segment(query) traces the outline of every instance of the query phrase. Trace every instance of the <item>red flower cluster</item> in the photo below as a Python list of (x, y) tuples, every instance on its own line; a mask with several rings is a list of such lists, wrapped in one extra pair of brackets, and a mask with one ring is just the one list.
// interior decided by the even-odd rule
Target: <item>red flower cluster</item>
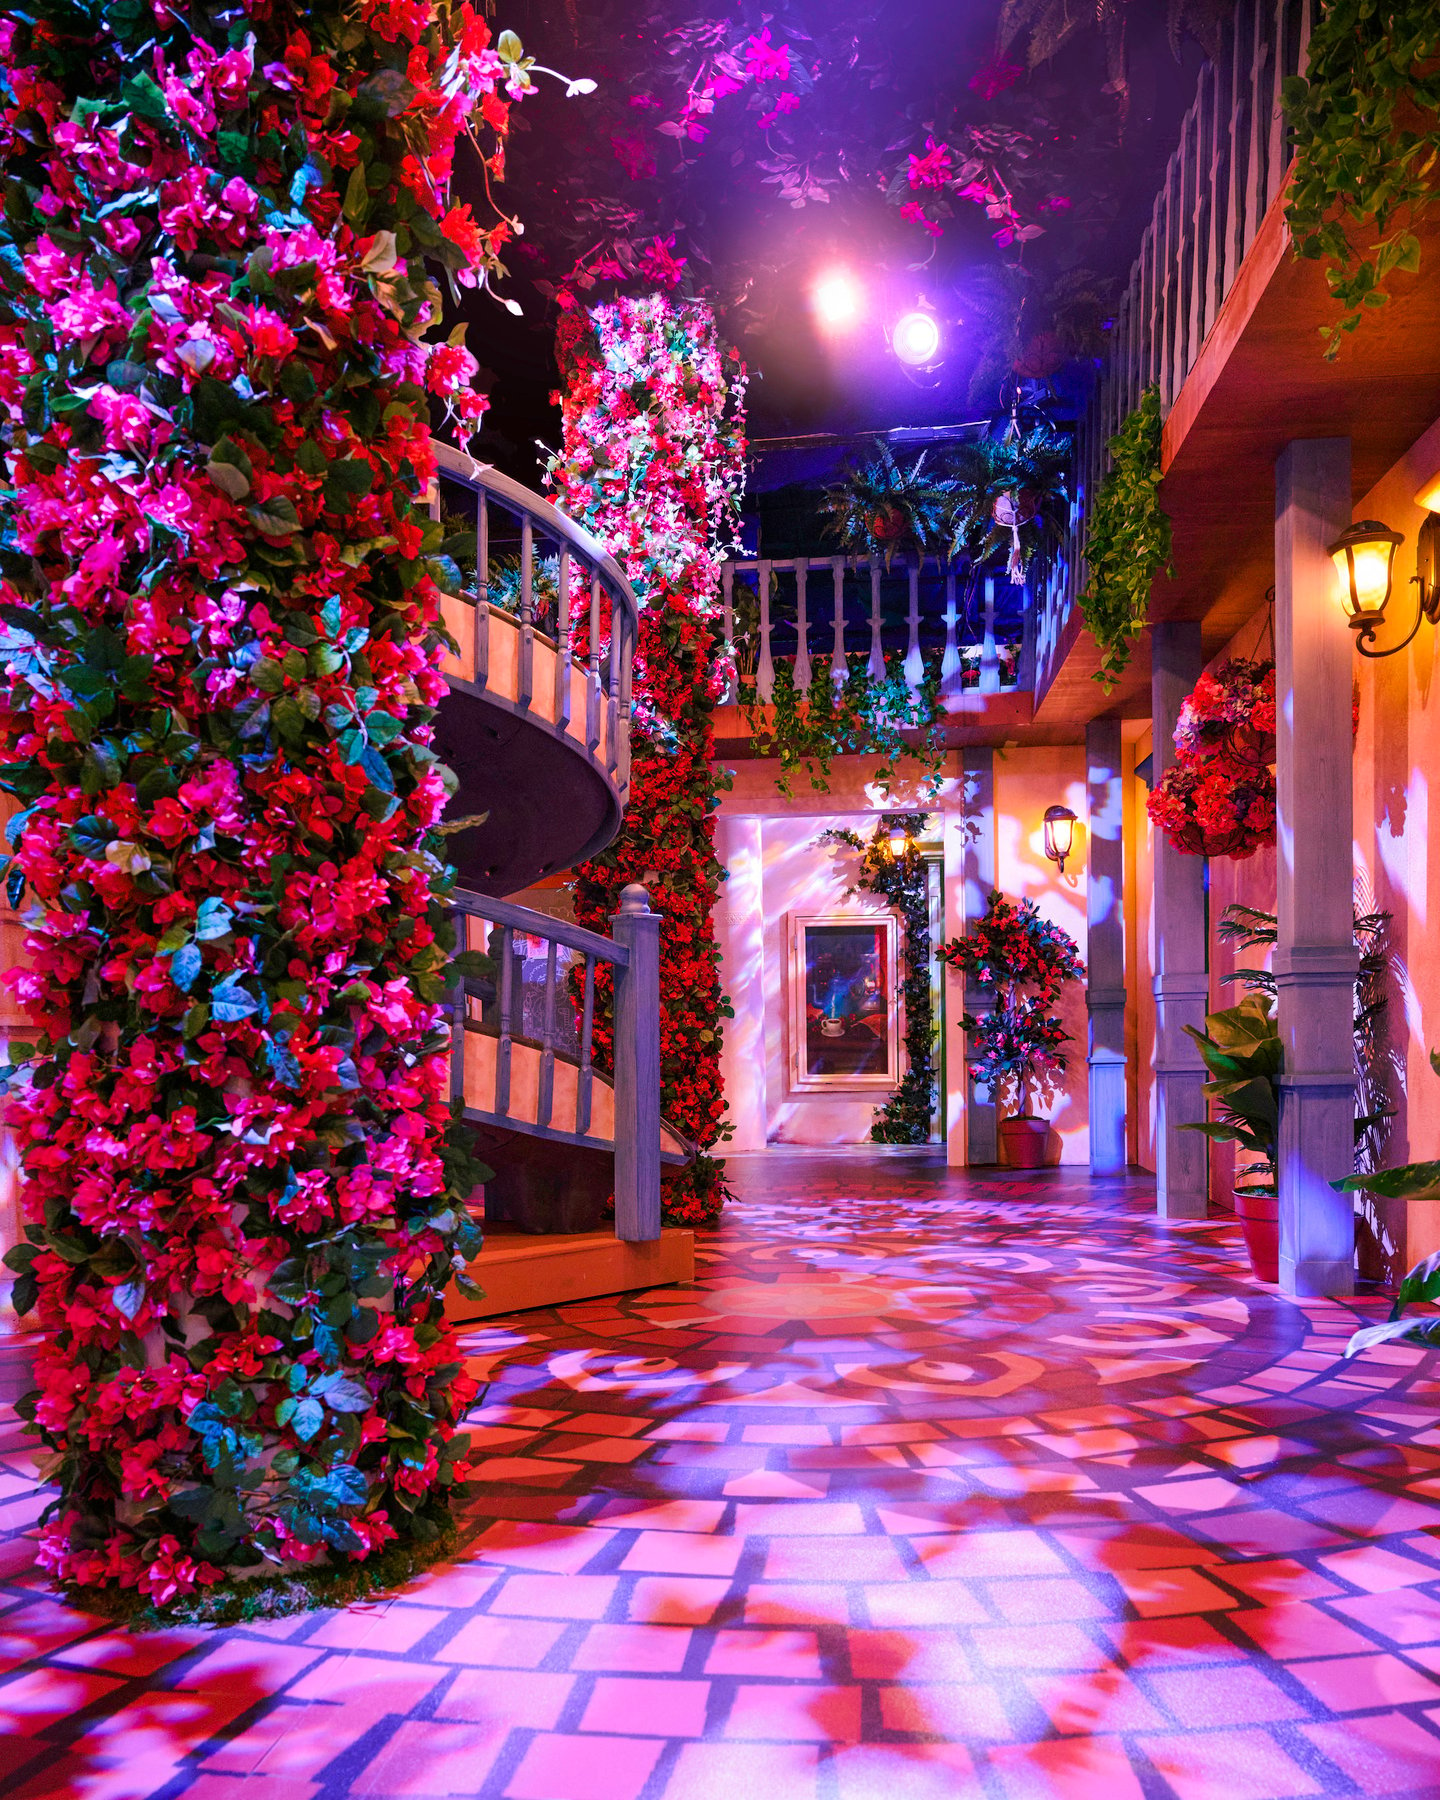
[[(661, 920), (661, 1058), (665, 1116), (703, 1152), (722, 1137), (725, 1106), (719, 1066), (721, 1019), (731, 1013), (720, 988), (712, 914), (723, 872), (712, 847), (718, 798), (712, 716), (721, 688), (720, 642), (713, 607), (743, 477), (743, 364), (722, 349), (708, 307), (655, 295), (565, 314), (559, 334), (565, 448), (550, 470), (562, 505), (615, 553), (642, 599), (631, 788), (622, 834), (602, 855), (576, 871), (576, 918), (603, 931), (625, 884), (645, 880)], [(705, 1157), (666, 1185), (666, 1217), (673, 1224), (709, 1224), (718, 1213), (724, 1191), (717, 1164)]]
[(1176, 849), (1186, 854), (1244, 859), (1261, 846), (1276, 842), (1275, 781), (1270, 768), (1276, 723), (1274, 662), (1232, 659), (1212, 674), (1205, 672), (1183, 704), (1173, 736), (1177, 757), (1147, 801), (1149, 816)]
[(476, 1238), (459, 1202), (474, 1180), (450, 1133), (444, 1010), (449, 871), (435, 830), (449, 787), (432, 745), (446, 641), (428, 512), (430, 395), (472, 420), (474, 360), (456, 344), (427, 345), (437, 306), (423, 255), (462, 277), (490, 272), (496, 238), (445, 197), (455, 143), (478, 109), (496, 132), (528, 77), (467, 4), (316, 0), (302, 30), (259, 0), (246, 8), (77, 11), (61, 32), (13, 17), (0, 27), (0, 157), (7, 180), (0, 253), (0, 426), (12, 487), (1, 508), (0, 781), (22, 808), (8, 825), (10, 902), (31, 901), (19, 994), (45, 1035), (12, 1082), (9, 1118), (21, 1145), (27, 1242), (9, 1254), (19, 1311), (37, 1307), (43, 1335), (30, 1411), (52, 1449), (61, 1497), (44, 1533), (42, 1563), (61, 1579), (135, 1586), (162, 1602), (238, 1570), (370, 1552), (389, 1538), (434, 1536), (425, 1498), (466, 1473), (458, 1420), (472, 1391), (443, 1318), (443, 1289)]
[(1019, 1113), (1026, 1112), (1030, 1082), (1041, 1068), (1066, 1069), (1064, 1046), (1070, 1037), (1053, 1011), (1066, 984), (1085, 973), (1075, 942), (1062, 929), (1041, 918), (1033, 901), (1010, 902), (997, 892), (991, 894), (986, 912), (965, 938), (951, 940), (941, 952), (942, 959), (953, 968), (976, 979), (995, 996), (993, 1009), (976, 1016), (966, 1013), (961, 1023), (979, 1051), (967, 1060), (971, 1076), (992, 1089), (1013, 1089)]

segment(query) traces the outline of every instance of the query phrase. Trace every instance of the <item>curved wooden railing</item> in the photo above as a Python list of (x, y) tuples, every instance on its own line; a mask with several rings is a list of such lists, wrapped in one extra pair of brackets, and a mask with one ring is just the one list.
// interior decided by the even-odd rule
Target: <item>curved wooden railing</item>
[[(612, 939), (521, 906), (461, 890), (453, 896), (459, 947), (489, 954), (493, 973), (458, 983), (451, 993), (451, 1092), (473, 1122), (575, 1147), (614, 1153), (617, 1236), (644, 1242), (660, 1236), (660, 1165), (689, 1161), (690, 1147), (660, 1120), (658, 921), (641, 886), (624, 889)], [(596, 1074), (594, 1067), (595, 977), (603, 964), (613, 975), (613, 1079)]]
[[(461, 653), (447, 660), (445, 673), (455, 683), (569, 740), (604, 769), (623, 807), (629, 784), (629, 726), (639, 603), (619, 564), (588, 532), (531, 489), (446, 444), (432, 443), (438, 470), (435, 510), (457, 489), (464, 490), (473, 516), (476, 550), (463, 593), (445, 610)], [(558, 600), (549, 632), (540, 629), (541, 608), (536, 603), (538, 559), (547, 548), (553, 553)], [(496, 554), (506, 550), (519, 561), (512, 608), (496, 604), (491, 593)]]

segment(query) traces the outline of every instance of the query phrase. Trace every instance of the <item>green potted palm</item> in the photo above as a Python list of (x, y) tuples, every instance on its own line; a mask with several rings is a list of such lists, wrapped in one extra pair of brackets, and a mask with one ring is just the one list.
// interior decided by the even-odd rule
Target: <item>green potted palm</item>
[(1234, 1142), (1247, 1158), (1238, 1169), (1234, 1189), (1235, 1207), (1255, 1276), (1266, 1283), (1278, 1280), (1278, 1081), (1283, 1052), (1270, 997), (1252, 991), (1237, 1005), (1207, 1015), (1205, 1031), (1186, 1025), (1211, 1076), (1203, 1089), (1216, 1115), (1208, 1121), (1184, 1126), (1218, 1142)]

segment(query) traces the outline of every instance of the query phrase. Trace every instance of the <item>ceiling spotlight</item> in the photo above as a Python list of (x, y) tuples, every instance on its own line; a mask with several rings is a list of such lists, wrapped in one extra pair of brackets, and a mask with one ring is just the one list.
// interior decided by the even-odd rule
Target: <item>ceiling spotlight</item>
[(921, 308), (905, 313), (896, 323), (892, 332), (892, 345), (896, 355), (904, 363), (912, 367), (926, 367), (935, 361), (940, 350), (941, 336), (938, 321), (933, 313)]
[(822, 328), (836, 332), (851, 328), (859, 319), (863, 309), (863, 293), (857, 281), (847, 271), (837, 270), (823, 275), (815, 284), (811, 296), (813, 310)]

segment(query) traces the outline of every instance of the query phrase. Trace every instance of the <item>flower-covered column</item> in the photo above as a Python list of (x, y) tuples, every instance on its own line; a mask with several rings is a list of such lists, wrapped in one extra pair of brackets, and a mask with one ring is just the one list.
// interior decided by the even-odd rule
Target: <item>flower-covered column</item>
[(10, 1117), (23, 1143), (27, 1241), (10, 1256), (17, 1305), (45, 1327), (32, 1415), (53, 1452), (60, 1499), (41, 1552), (56, 1577), (137, 1588), (158, 1601), (268, 1567), (367, 1555), (390, 1539), (433, 1540), (464, 1455), (454, 1426), (471, 1390), (441, 1313), (443, 1289), (474, 1236), (458, 1203), (473, 1177), (449, 1130), (444, 994), (450, 874), (435, 829), (449, 786), (432, 746), (444, 642), (427, 512), (432, 397), (473, 420), (472, 360), (459, 343), (427, 344), (441, 298), (422, 267), (428, 255), (463, 283), (485, 278), (499, 240), (446, 195), (456, 141), (478, 111), (493, 136), (529, 79), (513, 38), (494, 45), (478, 12), (416, 0), (319, 1), (305, 10), (72, 8), (61, 31), (12, 16), (0, 27), (0, 155), (7, 183), (0, 235), (0, 420), (11, 488), (0, 507), (0, 782), (22, 807), (10, 824), (7, 894), (27, 911), (29, 967), (13, 983), (34, 1021), (36, 1050), (12, 1082)]
[[(704, 1152), (720, 1139), (725, 1108), (720, 1072), (721, 1019), (731, 1012), (720, 989), (713, 912), (723, 871), (713, 851), (718, 790), (712, 719), (724, 673), (717, 615), (720, 564), (729, 548), (743, 477), (743, 367), (737, 353), (722, 348), (709, 307), (658, 293), (564, 313), (559, 334), (565, 448), (550, 470), (560, 504), (615, 553), (641, 600), (630, 796), (621, 833), (605, 852), (576, 872), (576, 919), (603, 931), (624, 884), (644, 881), (661, 916), (661, 1063), (663, 1114)], [(722, 1165), (704, 1154), (666, 1189), (666, 1218), (669, 1223), (707, 1223), (719, 1212)]]

